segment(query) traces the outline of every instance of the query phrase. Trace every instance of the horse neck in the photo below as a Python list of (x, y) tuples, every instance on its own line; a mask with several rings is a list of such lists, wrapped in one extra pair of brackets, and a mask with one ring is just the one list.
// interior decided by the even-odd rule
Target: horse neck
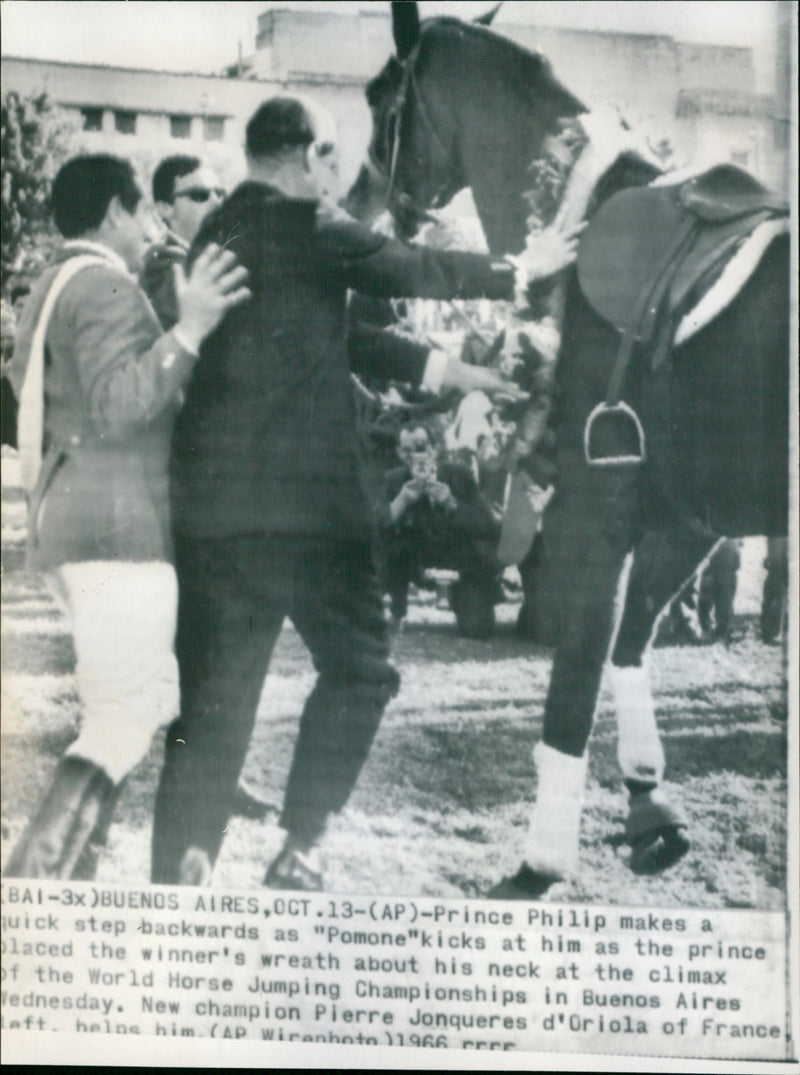
[(450, 85), (451, 118), (457, 133), (457, 153), (466, 185), (470, 186), (490, 251), (494, 254), (519, 253), (524, 247), (530, 210), (522, 194), (531, 187), (530, 163), (539, 155), (546, 134), (557, 131), (557, 119), (583, 111), (580, 102), (559, 85), (541, 59), (501, 40), (467, 35), (440, 52), (437, 75)]
[(480, 138), (467, 137), (462, 148), (463, 166), (490, 251), (495, 255), (519, 253), (524, 247), (527, 228), (526, 220), (529, 212), (522, 196), (525, 189), (526, 169), (534, 155), (533, 149), (523, 161), (519, 152), (503, 145), (480, 146)]

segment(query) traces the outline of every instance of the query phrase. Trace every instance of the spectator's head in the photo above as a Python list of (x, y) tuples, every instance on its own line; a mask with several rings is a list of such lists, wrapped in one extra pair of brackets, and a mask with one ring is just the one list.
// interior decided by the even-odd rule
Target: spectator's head
[(435, 475), (435, 465), (438, 454), (438, 445), (436, 436), (426, 424), (421, 422), (413, 422), (401, 428), (398, 439), (397, 453), (404, 464), (416, 476), (430, 470), (433, 465)]
[(102, 243), (116, 252), (124, 260), (130, 272), (136, 272), (141, 264), (147, 244), (154, 238), (153, 223), (149, 208), (143, 199), (130, 161), (107, 154), (77, 156), (64, 164), (57, 174), (53, 183), (51, 198), (52, 211), (57, 228), (66, 239), (84, 239)]
[(218, 205), (224, 195), (224, 191), (215, 172), (198, 158), (190, 155), (173, 155), (162, 160), (154, 171), (152, 182), (153, 200), (162, 219), (170, 230), (188, 243), (192, 241), (207, 213)]
[(320, 197), (326, 195), (335, 198), (338, 194), (338, 165), (336, 124), (329, 112), (317, 103), (305, 98), (291, 96), (276, 96), (263, 103), (247, 123), (245, 148), (250, 176), (274, 182), (287, 193), (298, 196)]

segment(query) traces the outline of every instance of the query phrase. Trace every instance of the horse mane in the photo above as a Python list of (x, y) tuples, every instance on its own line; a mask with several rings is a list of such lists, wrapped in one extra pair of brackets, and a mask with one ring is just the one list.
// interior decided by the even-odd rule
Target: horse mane
[(551, 64), (541, 52), (532, 50), (504, 36), (489, 26), (475, 22), (465, 22), (452, 16), (436, 16), (422, 21), (419, 42), (419, 50), (435, 46), (440, 33), (446, 39), (452, 34), (460, 35), (491, 46), (495, 50), (506, 52), (525, 72), (528, 83), (540, 95), (544, 89), (559, 115), (573, 115), (587, 110), (586, 106), (555, 77)]
[(645, 160), (634, 152), (627, 152), (622, 154), (600, 179), (592, 195), (586, 214), (589, 219), (598, 208), (612, 196), (622, 190), (650, 185), (658, 176), (664, 174), (651, 162)]

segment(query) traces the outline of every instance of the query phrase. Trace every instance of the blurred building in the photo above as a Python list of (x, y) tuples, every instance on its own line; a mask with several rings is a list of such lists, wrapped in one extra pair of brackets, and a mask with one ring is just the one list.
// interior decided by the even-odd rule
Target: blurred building
[[(254, 54), (240, 58), (218, 76), (7, 58), (2, 61), (2, 86), (24, 94), (46, 90), (57, 103), (77, 115), (86, 149), (100, 146), (132, 155), (137, 151), (153, 158), (185, 150), (233, 160), (241, 150), (245, 121), (262, 100), (278, 92), (303, 93), (323, 99), (340, 122), (343, 179), (347, 184), (355, 175), (369, 139), (370, 119), (362, 91), (366, 81), (380, 69), (393, 48), (388, 5), (356, 14), (273, 8), (258, 15)], [(647, 132), (653, 145), (673, 149), (678, 164), (724, 159), (736, 162), (775, 186), (787, 189), (787, 103), (757, 93), (752, 49), (684, 43), (666, 35), (626, 34), (509, 24), (499, 24), (497, 32), (547, 56), (560, 80), (587, 103), (602, 101), (614, 104)]]

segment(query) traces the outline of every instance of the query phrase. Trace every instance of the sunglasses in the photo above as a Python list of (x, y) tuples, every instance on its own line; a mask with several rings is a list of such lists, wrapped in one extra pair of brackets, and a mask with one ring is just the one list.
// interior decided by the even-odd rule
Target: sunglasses
[(225, 197), (225, 189), (220, 187), (212, 188), (201, 188), (197, 187), (179, 191), (174, 194), (174, 198), (187, 197), (197, 203), (203, 203), (209, 200), (212, 194), (220, 198)]

